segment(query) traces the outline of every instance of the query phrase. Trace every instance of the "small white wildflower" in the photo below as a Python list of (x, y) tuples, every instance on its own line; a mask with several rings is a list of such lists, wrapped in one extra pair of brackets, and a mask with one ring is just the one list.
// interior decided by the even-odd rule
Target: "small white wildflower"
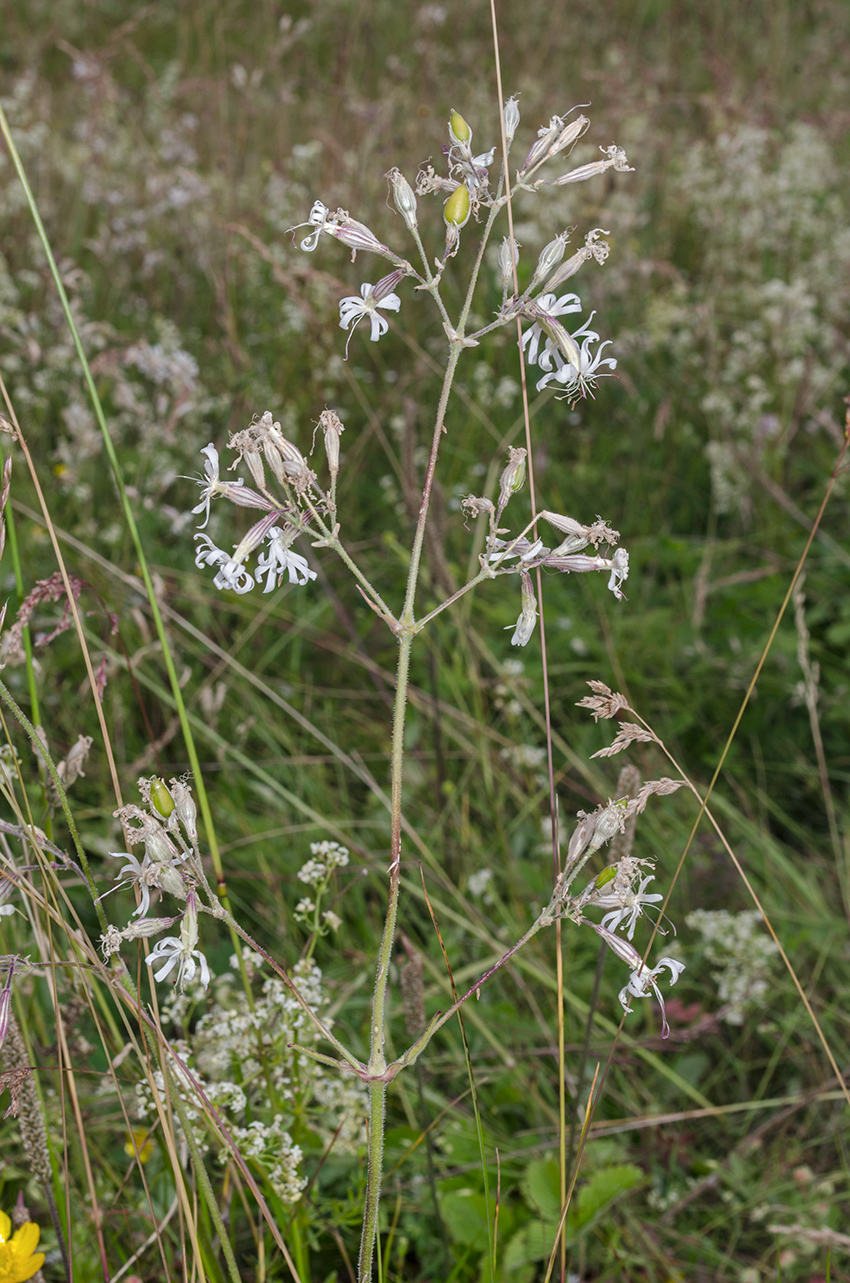
[[(601, 356), (604, 349), (612, 340), (603, 341), (594, 354), (590, 345), (599, 342), (599, 334), (588, 327), (595, 313), (591, 313), (586, 324), (570, 336), (574, 340), (581, 340), (578, 365), (565, 361), (555, 344), (547, 344), (538, 361), (541, 368), (548, 371), (537, 383), (537, 390), (541, 391), (553, 382), (566, 389), (569, 395), (586, 395), (595, 385), (595, 380), (614, 371), (617, 365), (616, 358)], [(604, 365), (610, 369), (601, 369)]]
[(220, 481), (220, 471), (219, 454), (213, 444), (209, 444), (201, 449), (201, 453), (207, 457), (204, 466), (207, 479), (198, 481), (202, 488), (201, 501), (191, 510), (194, 515), (204, 514), (204, 520), (198, 529), (204, 529), (208, 523), (210, 515), (210, 506), (212, 498), (224, 489)]
[(214, 580), (214, 586), (220, 590), (230, 589), (241, 595), (250, 591), (254, 586), (254, 578), (241, 561), (237, 561), (229, 554), (215, 546), (209, 536), (199, 532), (193, 537), (200, 543), (196, 551), (195, 564), (200, 570), (206, 565), (213, 565), (219, 568)]
[[(556, 344), (546, 333), (546, 318), (541, 318), (522, 334), (522, 342), (528, 361), (533, 364), (543, 364), (542, 357), (556, 349)], [(581, 299), (575, 294), (567, 294), (558, 298), (553, 294), (545, 294), (534, 301), (537, 307), (549, 318), (581, 311)], [(541, 340), (545, 340), (541, 351)], [(544, 365), (544, 369), (549, 367)]]
[(147, 965), (155, 968), (161, 961), (163, 965), (154, 974), (156, 982), (162, 981), (174, 968), (178, 968), (176, 982), (181, 991), (194, 980), (196, 972), (200, 969), (200, 984), (205, 990), (210, 983), (211, 973), (204, 955), (197, 949), (198, 931), (197, 899), (194, 892), (190, 892), (187, 898), (187, 907), (182, 920), (179, 938), (167, 937), (159, 941), (146, 960)]
[(625, 923), (628, 923), (627, 938), (632, 941), (637, 920), (644, 912), (644, 905), (662, 901), (664, 897), (660, 894), (646, 894), (646, 888), (654, 879), (654, 875), (649, 875), (641, 880), (638, 891), (628, 889), (606, 896), (602, 896), (593, 901), (594, 907), (611, 908), (603, 917), (600, 924), (604, 930), (613, 932)]
[(297, 876), (300, 881), (309, 885), (319, 886), (325, 879), (328, 871), (325, 865), (317, 860), (311, 859), (306, 862), (298, 871)]
[(522, 583), (522, 609), (516, 624), (511, 641), (512, 645), (525, 646), (533, 634), (537, 618), (537, 602), (530, 576), (524, 569), (521, 573)]
[(631, 997), (647, 997), (651, 988), (662, 1010), (662, 1037), (666, 1038), (669, 1034), (664, 1001), (656, 981), (659, 974), (665, 969), (670, 972), (670, 984), (674, 985), (685, 968), (685, 964), (674, 958), (662, 957), (652, 971), (646, 968), (633, 970), (626, 986), (620, 991), (619, 999), (627, 1014), (631, 1009)]
[(388, 321), (379, 313), (378, 308), (398, 312), (402, 300), (393, 292), (380, 292), (381, 281), (374, 286), (366, 282), (360, 286), (361, 297), (347, 296), (340, 301), (340, 328), (350, 330), (349, 337), (346, 343), (346, 358), (351, 335), (358, 324), (365, 317), (370, 318), (371, 330), (371, 339), (374, 343), (388, 331)]
[(310, 848), (312, 855), (324, 861), (328, 868), (345, 867), (349, 864), (349, 850), (335, 841), (323, 841), (316, 843), (311, 843)]
[(312, 900), (307, 897), (303, 897), (297, 904), (294, 911), (294, 916), (297, 921), (302, 922), (312, 921), (316, 906)]
[(317, 573), (310, 568), (306, 559), (290, 547), (287, 540), (295, 536), (289, 535), (281, 528), (274, 526), (268, 532), (268, 549), (257, 558), (257, 570), (254, 577), (258, 587), (265, 580), (264, 594), (270, 592), (282, 581), (284, 573), (288, 573), (289, 583), (304, 585), (317, 578)]
[(303, 251), (311, 252), (316, 249), (322, 232), (334, 225), (335, 220), (329, 217), (329, 209), (319, 200), (315, 200), (306, 224), (311, 226), (315, 229), (300, 241), (300, 247)]
[(493, 876), (493, 870), (486, 868), (474, 872), (469, 878), (467, 885), (467, 891), (469, 895), (476, 898), (484, 894)]
[(161, 963), (165, 964), (154, 975), (156, 981), (162, 981), (177, 966), (178, 970), (176, 980), (177, 985), (181, 990), (194, 979), (196, 972), (200, 967), (200, 984), (207, 989), (211, 978), (211, 973), (203, 953), (197, 950), (188, 951), (180, 938), (166, 937), (158, 942), (147, 958), (146, 964), (153, 967)]
[(342, 924), (342, 920), (336, 913), (331, 910), (328, 910), (322, 913), (322, 919), (331, 930), (336, 931)]

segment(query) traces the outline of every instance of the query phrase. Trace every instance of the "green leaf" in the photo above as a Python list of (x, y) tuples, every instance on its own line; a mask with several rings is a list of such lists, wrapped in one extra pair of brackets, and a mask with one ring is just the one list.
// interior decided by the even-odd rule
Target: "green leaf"
[(606, 1168), (593, 1174), (588, 1181), (581, 1189), (568, 1215), (568, 1228), (575, 1234), (588, 1224), (600, 1211), (621, 1195), (631, 1189), (643, 1179), (643, 1171), (630, 1163)]
[(453, 1240), (473, 1249), (486, 1249), (488, 1244), (488, 1230), (484, 1197), (483, 1193), (462, 1188), (440, 1196), (440, 1209), (443, 1220)]

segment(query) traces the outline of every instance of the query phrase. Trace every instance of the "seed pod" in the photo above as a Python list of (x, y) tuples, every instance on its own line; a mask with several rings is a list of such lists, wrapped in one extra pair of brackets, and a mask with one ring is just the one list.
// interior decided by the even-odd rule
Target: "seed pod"
[(472, 131), (470, 127), (464, 119), (457, 111), (453, 109), (449, 124), (449, 130), (454, 142), (461, 144), (467, 144), (471, 143)]
[(416, 216), (417, 204), (415, 193), (407, 180), (397, 168), (392, 168), (386, 176), (390, 181), (393, 199), (396, 208), (404, 219), (409, 229), (413, 231), (418, 225)]
[(506, 289), (509, 289), (513, 282), (513, 270), (518, 261), (519, 256), (517, 242), (513, 240), (513, 250), (510, 236), (502, 239), (498, 254), (498, 264), (503, 283)]
[(168, 788), (161, 779), (155, 777), (150, 780), (150, 794), (151, 802), (158, 814), (164, 818), (168, 818), (174, 809), (174, 800)]
[(449, 197), (444, 207), (444, 219), (448, 227), (462, 228), (469, 218), (470, 210), (470, 197), (468, 189), (465, 184), (461, 184)]
[(506, 140), (509, 147), (520, 121), (520, 115), (515, 95), (506, 102), (504, 109), (504, 121)]

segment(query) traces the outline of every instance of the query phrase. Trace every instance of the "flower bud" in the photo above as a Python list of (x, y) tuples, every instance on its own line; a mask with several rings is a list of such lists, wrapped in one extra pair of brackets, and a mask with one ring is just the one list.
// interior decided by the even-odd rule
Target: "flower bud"
[(533, 292), (548, 275), (556, 268), (563, 258), (568, 237), (566, 232), (559, 235), (545, 246), (541, 253), (528, 292)]
[[(148, 938), (171, 926), (178, 920), (175, 916), (167, 918), (142, 918), (120, 931), (120, 939), (128, 941), (141, 938)], [(110, 946), (110, 952), (116, 952), (111, 939), (108, 935), (101, 938), (104, 942), (108, 941)], [(105, 942), (102, 946), (105, 954), (108, 947)]]
[(183, 900), (187, 899), (187, 887), (179, 871), (172, 865), (156, 865), (156, 883), (160, 889), (174, 896), (178, 899)]
[(323, 432), (325, 449), (331, 474), (335, 476), (339, 469), (340, 447), (340, 436), (344, 428), (338, 416), (332, 411), (325, 409), (320, 416), (319, 424)]
[(180, 938), (184, 952), (187, 956), (197, 949), (199, 935), (198, 928), (197, 894), (193, 891), (188, 893), (186, 910), (183, 916), (180, 931)]
[(518, 262), (519, 255), (517, 242), (513, 240), (513, 250), (510, 236), (502, 239), (498, 254), (498, 264), (504, 287), (508, 290), (514, 282), (514, 268)]
[(641, 969), (642, 963), (641, 956), (634, 947), (626, 940), (608, 931), (594, 923), (589, 923), (613, 952), (633, 970)]
[(470, 212), (470, 198), (469, 191), (465, 184), (461, 184), (454, 191), (448, 199), (444, 207), (444, 219), (448, 227), (462, 228), (468, 220)]
[(470, 144), (472, 137), (472, 130), (464, 119), (458, 112), (453, 109), (448, 128), (453, 141), (460, 144)]
[(393, 199), (396, 208), (403, 218), (409, 230), (413, 231), (418, 225), (416, 216), (417, 204), (416, 197), (412, 188), (406, 178), (397, 168), (392, 168), (386, 176), (390, 181)]
[(511, 641), (511, 645), (525, 646), (533, 634), (537, 617), (537, 601), (530, 575), (527, 570), (521, 570), (522, 588), (522, 604), (521, 613), (517, 621)]
[(499, 507), (500, 511), (504, 508), (512, 494), (519, 490), (524, 483), (526, 472), (526, 457), (527, 451), (523, 448), (511, 448), (509, 450), (509, 461), (500, 478), (500, 498)]
[(515, 133), (520, 121), (520, 116), (516, 96), (512, 96), (506, 103), (504, 109), (504, 121), (506, 140), (508, 147), (512, 143)]
[(396, 269), (379, 280), (374, 287), (371, 293), (371, 299), (376, 303), (380, 302), (393, 292), (395, 288), (404, 277), (406, 273), (400, 269)]
[(170, 863), (177, 857), (177, 851), (163, 828), (150, 816), (140, 835), (144, 843), (146, 854), (154, 861), (165, 863)]
[(174, 778), (171, 782), (171, 790), (175, 805), (177, 816), (189, 838), (194, 842), (197, 836), (197, 808), (188, 785)]
[(152, 805), (160, 816), (167, 819), (173, 811), (175, 806), (174, 800), (165, 783), (157, 777), (153, 777), (150, 781), (150, 797)]

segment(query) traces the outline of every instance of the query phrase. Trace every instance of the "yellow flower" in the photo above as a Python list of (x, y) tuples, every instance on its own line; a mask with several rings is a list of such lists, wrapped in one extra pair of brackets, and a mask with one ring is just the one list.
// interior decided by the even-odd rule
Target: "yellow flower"
[(11, 1222), (7, 1214), (0, 1210), (0, 1283), (24, 1283), (36, 1273), (44, 1263), (45, 1254), (35, 1252), (38, 1243), (40, 1231), (38, 1225), (32, 1222), (25, 1222), (10, 1238)]
[[(151, 1131), (147, 1128), (134, 1128), (130, 1137), (124, 1147), (124, 1152), (130, 1157), (135, 1157), (137, 1152), (142, 1165), (148, 1161), (153, 1151), (153, 1143), (149, 1138)], [(2, 1277), (0, 1277), (0, 1283), (2, 1283)]]

